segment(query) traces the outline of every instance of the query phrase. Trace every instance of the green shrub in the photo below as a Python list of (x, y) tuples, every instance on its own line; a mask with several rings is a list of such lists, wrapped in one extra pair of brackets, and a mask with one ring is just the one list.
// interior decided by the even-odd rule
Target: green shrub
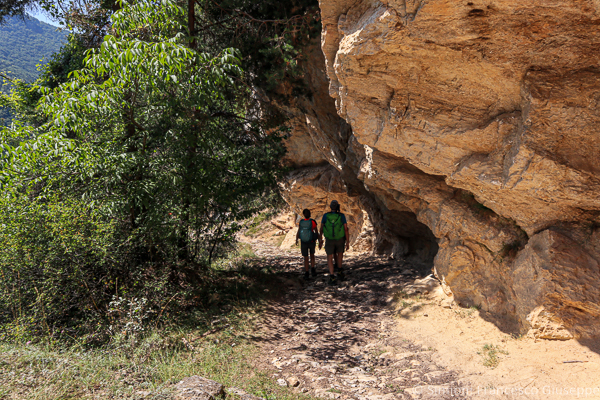
[(110, 251), (115, 232), (114, 224), (105, 221), (90, 208), (80, 201), (69, 199), (62, 201), (55, 199), (31, 199), (24, 196), (14, 197), (3, 196), (0, 200), (0, 251), (0, 320), (5, 324), (10, 321), (11, 331), (3, 334), (55, 334), (55, 326), (70, 321), (73, 329), (86, 320), (93, 320), (103, 305), (102, 295), (111, 285), (111, 279), (117, 278), (110, 272), (115, 264), (114, 255)]
[(142, 332), (150, 320), (156, 323), (182, 304), (170, 300), (179, 295), (184, 300), (198, 281), (193, 271), (161, 260), (152, 260), (132, 235), (127, 236), (117, 222), (101, 214), (101, 207), (93, 207), (80, 200), (20, 196), (14, 197), (3, 196), (0, 201), (0, 278), (0, 339), (14, 341), (22, 341), (41, 336), (52, 339), (76, 339), (91, 344), (105, 342), (116, 334), (134, 337)]

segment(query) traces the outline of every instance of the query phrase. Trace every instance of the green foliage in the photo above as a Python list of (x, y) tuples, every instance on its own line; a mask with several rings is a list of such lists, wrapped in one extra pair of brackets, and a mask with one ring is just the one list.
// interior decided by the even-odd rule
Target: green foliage
[(102, 303), (101, 294), (108, 285), (113, 288), (117, 274), (111, 274), (111, 266), (115, 264), (114, 254), (109, 253), (115, 227), (108, 221), (104, 221), (96, 212), (83, 202), (72, 199), (57, 199), (29, 198), (25, 196), (3, 196), (0, 201), (0, 246), (3, 250), (0, 254), (0, 273), (1, 277), (0, 300), (0, 321), (12, 329), (3, 333), (4, 338), (45, 334), (52, 335), (57, 324), (72, 330), (78, 328), (69, 324), (74, 321), (84, 322), (100, 311), (96, 303)]
[[(100, 48), (88, 51), (83, 68), (72, 72), (68, 81), (57, 86), (17, 85), (11, 101), (14, 105), (27, 96), (42, 95), (33, 121), (3, 129), (0, 134), (0, 178), (4, 201), (25, 217), (16, 219), (8, 212), (2, 217), (15, 233), (2, 236), (11, 249), (2, 260), (2, 269), (8, 276), (0, 306), (4, 322), (28, 329), (32, 334), (51, 333), (66, 327), (79, 334), (94, 331), (93, 324), (108, 324), (118, 330), (132, 333), (150, 318), (160, 318), (173, 296), (187, 297), (197, 285), (203, 268), (232, 248), (240, 221), (255, 213), (260, 205), (256, 198), (267, 194), (276, 181), (282, 149), (277, 131), (268, 133), (253, 111), (252, 94), (240, 80), (243, 75), (235, 49), (223, 49), (209, 53), (190, 49), (181, 23), (184, 12), (171, 1), (163, 0), (158, 7), (153, 1), (123, 3), (123, 8), (114, 14), (111, 34), (105, 37)], [(67, 64), (59, 60), (46, 71), (60, 71)], [(21, 110), (38, 100), (22, 103)], [(36, 223), (26, 227), (28, 219)]]
[(40, 80), (40, 84), (47, 87), (54, 88), (63, 83), (68, 81), (70, 72), (82, 69), (84, 66), (85, 52), (87, 49), (81, 41), (79, 36), (74, 34), (70, 34), (67, 39), (67, 43), (56, 52), (52, 56), (44, 66), (41, 71)]
[[(175, 384), (185, 377), (200, 375), (268, 399), (289, 400), (310, 399), (297, 393), (291, 388), (279, 386), (269, 375), (253, 368), (261, 354), (254, 339), (256, 326), (253, 322), (258, 316), (261, 301), (280, 295), (285, 289), (275, 274), (267, 273), (243, 263), (233, 262), (233, 266), (226, 270), (213, 271), (203, 284), (202, 302), (207, 306), (187, 313), (188, 323), (148, 329), (138, 334), (115, 334), (110, 342), (98, 347), (87, 346), (85, 340), (77, 336), (67, 343), (55, 339), (67, 337), (58, 331), (56, 336), (42, 342), (23, 340), (16, 343), (0, 342), (0, 395), (26, 399), (95, 399), (99, 398), (124, 399), (140, 398), (157, 399), (172, 399)], [(111, 313), (121, 313), (122, 317), (114, 328), (126, 328), (126, 333), (135, 330), (138, 309), (147, 309), (138, 299), (118, 300), (112, 304)], [(127, 318), (134, 323), (127, 327)], [(139, 392), (149, 392), (145, 397)], [(135, 315), (129, 318), (127, 313)]]
[(248, 77), (256, 87), (268, 92), (270, 96), (283, 97), (297, 96), (303, 87), (301, 61), (303, 57), (302, 49), (313, 40), (319, 37), (321, 29), (317, 0), (290, 0), (286, 1), (268, 0), (259, 2), (248, 0), (223, 0), (215, 2), (211, 0), (201, 0), (200, 4), (203, 11), (199, 16), (202, 26), (210, 25), (210, 29), (199, 29), (200, 43), (208, 44), (215, 43), (226, 43), (239, 49), (242, 55), (242, 65), (252, 76)]
[(495, 368), (499, 365), (500, 361), (499, 354), (508, 355), (508, 352), (502, 349), (496, 345), (490, 344), (485, 344), (482, 349), (478, 354), (482, 356), (483, 360), (483, 365), (490, 368)]
[(32, 85), (27, 85), (36, 80), (40, 74), (40, 70), (44, 70), (43, 63), (55, 52), (60, 49), (67, 36), (66, 32), (58, 32), (55, 27), (31, 17), (22, 18), (14, 17), (6, 20), (4, 25), (0, 25), (0, 71), (3, 81), (0, 92), (3, 97), (9, 94), (9, 98), (0, 99), (0, 126), (9, 124), (15, 118), (28, 123), (36, 119), (37, 115), (34, 110), (36, 104), (40, 97), (39, 91)]
[(6, 116), (4, 120), (0, 121), (0, 125), (8, 126), (11, 124), (23, 125), (23, 124), (35, 127), (39, 127), (46, 119), (42, 112), (36, 108), (42, 96), (42, 91), (40, 86), (38, 85), (39, 81), (32, 84), (20, 79), (11, 79), (9, 94), (4, 94), (0, 93), (0, 110), (4, 110)]
[(4, 106), (0, 105), (0, 126), (4, 125), (8, 125), (13, 120), (13, 116), (10, 109)]
[(105, 399), (129, 400), (134, 399), (173, 399), (175, 392), (175, 385), (184, 378), (195, 375), (207, 377), (230, 387), (240, 388), (254, 395), (271, 400), (309, 400), (315, 398), (298, 392), (292, 388), (279, 386), (274, 378), (256, 368), (261, 351), (251, 339), (252, 331), (239, 329), (226, 330), (184, 347), (196, 332), (155, 332), (139, 342), (133, 351), (127, 346), (103, 349), (83, 350), (77, 347), (69, 348), (55, 348), (36, 344), (22, 345), (0, 343), (0, 397), (5, 398), (57, 400), (76, 399), (80, 400)]

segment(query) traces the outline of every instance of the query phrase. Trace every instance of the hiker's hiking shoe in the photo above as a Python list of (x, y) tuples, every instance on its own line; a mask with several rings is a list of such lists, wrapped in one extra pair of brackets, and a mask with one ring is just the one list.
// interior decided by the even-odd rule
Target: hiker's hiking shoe
[(311, 270), (311, 275), (314, 279), (317, 275), (316, 269), (314, 266)]
[(304, 279), (307, 280), (309, 279), (309, 273), (307, 270), (304, 274)]
[(335, 275), (331, 275), (329, 276), (329, 280), (328, 284), (332, 286), (337, 285), (338, 281), (336, 276)]
[(345, 275), (343, 269), (338, 269), (338, 272), (336, 274), (337, 278), (341, 281), (345, 280)]

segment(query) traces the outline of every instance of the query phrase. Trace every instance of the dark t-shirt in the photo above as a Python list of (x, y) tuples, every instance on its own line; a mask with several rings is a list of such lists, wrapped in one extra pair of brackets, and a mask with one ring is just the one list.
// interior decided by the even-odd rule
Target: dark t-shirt
[[(323, 227), (325, 223), (329, 214), (336, 214), (338, 213), (330, 212), (325, 214), (324, 213), (321, 224)], [(339, 213), (339, 214), (341, 218), (342, 225), (348, 224), (345, 216), (343, 213)]]

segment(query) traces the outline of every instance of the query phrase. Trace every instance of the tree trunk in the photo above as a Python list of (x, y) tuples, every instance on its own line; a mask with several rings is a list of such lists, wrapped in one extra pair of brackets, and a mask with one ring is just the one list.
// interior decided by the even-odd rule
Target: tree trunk
[(193, 38), (191, 42), (190, 47), (194, 49), (196, 48), (195, 29), (195, 0), (188, 0), (188, 27), (190, 36)]

